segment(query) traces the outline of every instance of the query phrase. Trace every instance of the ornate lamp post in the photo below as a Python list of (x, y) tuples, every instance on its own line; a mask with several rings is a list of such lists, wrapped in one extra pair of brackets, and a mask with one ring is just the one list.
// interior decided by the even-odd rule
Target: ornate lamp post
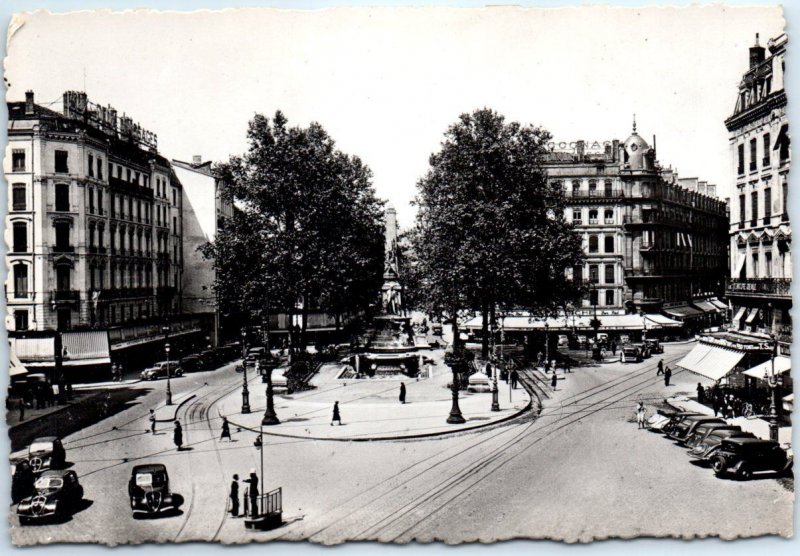
[(764, 379), (769, 388), (770, 403), (769, 412), (769, 420), (770, 436), (771, 440), (778, 441), (778, 421), (776, 401), (777, 378), (775, 374), (775, 356), (777, 349), (777, 339), (773, 334), (772, 338), (773, 344), (771, 358), (771, 375), (768, 375), (766, 369)]
[(488, 365), (488, 369), (491, 369), (492, 387), (492, 400), (491, 411), (495, 412), (500, 411), (499, 402), (499, 396), (497, 380), (497, 373), (496, 344), (495, 340), (496, 332), (495, 323), (493, 318), (491, 333), (492, 333), (492, 345), (491, 360)]
[(461, 412), (459, 405), (458, 398), (459, 383), (458, 372), (460, 364), (459, 358), (457, 354), (454, 353), (449, 355), (450, 360), (449, 364), (451, 368), (453, 375), (451, 393), (452, 391), (452, 402), (450, 414), (446, 421), (449, 424), (464, 424), (466, 421)]
[(277, 416), (274, 409), (273, 392), (273, 387), (271, 377), (273, 366), (270, 362), (265, 365), (265, 369), (267, 381), (266, 394), (266, 409), (262, 421), (262, 425), (276, 425), (281, 423)]
[(166, 405), (173, 405), (172, 397), (171, 384), (170, 350), (169, 337), (169, 332), (170, 330), (168, 326), (164, 326), (162, 330), (165, 336), (165, 343), (164, 348), (166, 357), (167, 371), (166, 396)]
[(246, 344), (247, 336), (247, 331), (243, 327), (242, 332), (243, 358), (243, 379), (242, 402), (241, 414), (250, 414), (249, 394), (247, 376), (246, 352), (247, 348)]
[(549, 324), (545, 321), (544, 327), (545, 331), (545, 357), (544, 368), (547, 369), (550, 360), (549, 355)]

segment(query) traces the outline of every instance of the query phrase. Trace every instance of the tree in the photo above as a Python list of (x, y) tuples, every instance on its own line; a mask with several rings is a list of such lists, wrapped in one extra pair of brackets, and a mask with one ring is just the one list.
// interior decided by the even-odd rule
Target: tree
[(494, 322), (496, 312), (523, 309), (542, 315), (553, 313), (582, 294), (579, 285), (567, 280), (566, 271), (582, 260), (580, 240), (564, 217), (564, 194), (559, 186), (548, 182), (542, 163), (550, 134), (541, 128), (506, 122), (502, 116), (488, 108), (461, 116), (446, 132), (440, 151), (431, 155), (429, 172), (418, 182), (416, 226), (410, 235), (413, 246), (415, 281), (422, 290), (423, 307), (432, 311), (444, 311), (454, 321), (454, 336), (458, 338), (456, 318), (461, 310), (480, 311), (483, 317), (483, 356), (488, 356), (489, 324)]
[(378, 296), (382, 279), (383, 203), (376, 198), (371, 183), (371, 172), (359, 159), (336, 150), (334, 142), (319, 124), (313, 123), (307, 128), (289, 127), (283, 114), (277, 111), (272, 121), (258, 113), (248, 125), (249, 149), (244, 155), (232, 157), (216, 168), (223, 198), (234, 203), (237, 209), (236, 217), (224, 223), (224, 231), (202, 249), (206, 257), (212, 260), (217, 273), (215, 287), (222, 301), (239, 307), (250, 314), (286, 312), (292, 324), (295, 315), (302, 315), (300, 335), (290, 327), (290, 341), (293, 346), (304, 345), (309, 311), (322, 310), (339, 318), (340, 314), (368, 310)]

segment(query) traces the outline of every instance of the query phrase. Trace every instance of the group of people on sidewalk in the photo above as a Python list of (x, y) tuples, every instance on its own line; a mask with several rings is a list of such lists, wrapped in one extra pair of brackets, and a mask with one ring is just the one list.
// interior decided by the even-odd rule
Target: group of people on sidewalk
[(255, 469), (251, 469), (248, 478), (241, 481), (247, 485), (243, 498), (244, 506), (241, 516), (239, 512), (240, 507), (239, 494), (239, 474), (234, 474), (231, 482), (229, 498), (230, 502), (229, 511), (233, 517), (256, 517), (261, 514), (258, 503), (259, 495), (259, 480)]

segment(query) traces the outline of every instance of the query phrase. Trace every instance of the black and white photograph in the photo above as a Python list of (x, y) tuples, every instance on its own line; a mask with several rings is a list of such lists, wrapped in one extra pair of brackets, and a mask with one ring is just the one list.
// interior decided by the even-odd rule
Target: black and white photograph
[(790, 30), (780, 5), (605, 6), (365, 7), (46, 11), (32, 4), (9, 21), (4, 72), (8, 130), (3, 162), (7, 200), (5, 217), (8, 475), (7, 535), (17, 548), (62, 543), (117, 545), (200, 542), (221, 545), (291, 541), (330, 546), (361, 541), (458, 545), (528, 539), (582, 544), (605, 539), (793, 537), (794, 531), (792, 328), (791, 134), (787, 101)]

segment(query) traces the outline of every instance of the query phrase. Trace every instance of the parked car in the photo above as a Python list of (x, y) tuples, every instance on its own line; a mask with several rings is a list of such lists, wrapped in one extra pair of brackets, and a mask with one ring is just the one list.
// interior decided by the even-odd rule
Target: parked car
[(196, 355), (191, 355), (181, 359), (179, 363), (181, 368), (186, 372), (194, 372), (202, 370), (202, 361), (200, 357)]
[(698, 416), (705, 417), (705, 414), (693, 412), (679, 411), (671, 415), (669, 420), (662, 428), (662, 432), (668, 435), (674, 428), (686, 418), (692, 416)]
[(791, 466), (791, 460), (777, 442), (770, 440), (766, 440), (751, 438), (729, 438), (722, 441), (718, 450), (711, 460), (711, 466), (716, 476), (732, 475), (741, 480), (749, 480), (755, 472), (771, 471), (776, 472), (786, 472)]
[(569, 339), (568, 335), (559, 335), (558, 337), (558, 341), (557, 343), (558, 347), (567, 347), (569, 344)]
[(141, 514), (157, 514), (166, 510), (175, 509), (178, 505), (178, 497), (170, 492), (168, 474), (165, 465), (159, 463), (138, 465), (133, 467), (128, 486), (130, 505), (134, 515)]
[(79, 483), (77, 475), (73, 470), (47, 470), (37, 479), (34, 485), (35, 491), (32, 495), (23, 499), (17, 506), (17, 515), (21, 524), (43, 520), (65, 518), (78, 507), (83, 497), (83, 488)]
[(155, 380), (160, 378), (173, 377), (179, 377), (183, 375), (183, 370), (178, 361), (164, 361), (156, 363), (154, 366), (148, 368), (141, 372), (140, 376), (142, 380)]
[(741, 428), (735, 425), (724, 423), (709, 422), (698, 425), (692, 433), (687, 438), (684, 444), (688, 448), (692, 448), (704, 442), (707, 437), (711, 432), (719, 430), (741, 430)]
[(643, 360), (641, 351), (639, 347), (633, 344), (629, 344), (622, 347), (621, 354), (621, 362), (640, 362)]
[(219, 364), (219, 353), (212, 349), (202, 351), (199, 355), (200, 362), (202, 370), (210, 370), (216, 368)]
[(34, 490), (35, 475), (27, 459), (14, 459), (10, 461), (11, 467), (11, 475), (12, 479), (11, 486), (11, 492), (12, 502), (16, 503), (31, 495)]
[(715, 423), (725, 424), (724, 420), (720, 418), (701, 415), (703, 416), (688, 416), (679, 422), (675, 424), (667, 434), (667, 436), (680, 444), (684, 443), (700, 424)]
[(729, 438), (757, 438), (751, 433), (733, 429), (718, 429), (710, 432), (703, 441), (696, 444), (689, 452), (690, 457), (698, 459), (707, 462), (716, 455), (722, 441)]
[(65, 451), (59, 438), (51, 436), (36, 438), (30, 445), (28, 449), (28, 462), (34, 473), (39, 473), (49, 469), (60, 469), (64, 467), (65, 463)]
[(659, 340), (655, 339), (647, 339), (644, 343), (649, 349), (651, 353), (656, 354), (663, 354), (664, 349)]

